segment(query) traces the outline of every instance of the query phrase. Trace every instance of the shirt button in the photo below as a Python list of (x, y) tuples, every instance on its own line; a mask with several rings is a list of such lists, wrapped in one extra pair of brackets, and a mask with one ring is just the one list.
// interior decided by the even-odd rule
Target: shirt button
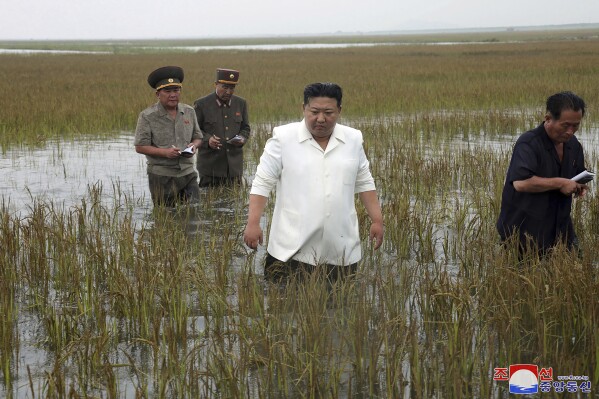
[(224, 118), (228, 118), (227, 114), (226, 116), (225, 114)]
[(226, 127), (225, 126), (225, 130), (228, 130), (230, 128)]

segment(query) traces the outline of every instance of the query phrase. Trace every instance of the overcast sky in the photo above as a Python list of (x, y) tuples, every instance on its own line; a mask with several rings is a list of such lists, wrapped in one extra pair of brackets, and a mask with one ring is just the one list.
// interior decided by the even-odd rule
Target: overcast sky
[(341, 32), (369, 32), (376, 31), (547, 25), (599, 22), (599, 0), (580, 0), (569, 2), (562, 0), (293, 0), (224, 0), (220, 1), (190, 0), (163, 1), (149, 0), (0, 0), (0, 40), (26, 39), (71, 39), (201, 38), (214, 37), (314, 34)]

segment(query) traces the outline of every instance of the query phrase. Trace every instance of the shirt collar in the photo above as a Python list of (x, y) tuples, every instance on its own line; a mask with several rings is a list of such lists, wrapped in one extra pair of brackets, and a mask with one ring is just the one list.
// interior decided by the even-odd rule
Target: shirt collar
[[(306, 125), (305, 119), (302, 119), (298, 139), (299, 143), (313, 138)], [(337, 139), (345, 143), (346, 139), (345, 138), (345, 134), (342, 130), (338, 128), (339, 124), (336, 124), (332, 134), (331, 135), (330, 140)]]
[[(161, 115), (165, 115), (169, 113), (159, 101), (156, 103)], [(183, 113), (183, 111), (181, 107), (181, 103), (180, 102), (177, 106), (177, 113)]]
[(231, 105), (232, 97), (228, 102), (224, 102), (219, 99), (218, 95), (216, 95), (216, 101), (218, 106), (221, 107), (225, 106), (226, 107), (230, 107)]

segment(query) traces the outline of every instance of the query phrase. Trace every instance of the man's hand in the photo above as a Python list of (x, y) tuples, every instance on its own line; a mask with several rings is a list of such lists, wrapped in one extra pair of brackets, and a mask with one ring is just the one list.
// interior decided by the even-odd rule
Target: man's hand
[(570, 196), (574, 194), (577, 195), (583, 195), (586, 190), (586, 186), (569, 179), (563, 179), (565, 180), (564, 184), (560, 187), (560, 192), (566, 196)]
[(374, 248), (376, 250), (382, 245), (384, 233), (384, 228), (382, 223), (378, 222), (374, 222), (371, 224), (369, 237), (371, 241), (375, 239)]
[(263, 242), (263, 232), (259, 224), (249, 223), (246, 226), (244, 233), (244, 241), (246, 245), (252, 249), (257, 249), (259, 243), (261, 246)]
[(220, 150), (222, 146), (222, 144), (219, 137), (213, 135), (209, 138), (208, 142), (208, 146), (213, 149), (218, 150)]
[(167, 158), (177, 158), (179, 157), (181, 153), (179, 149), (174, 146), (170, 147), (172, 148), (163, 149), (165, 150), (164, 155)]
[(588, 190), (588, 186), (585, 185), (587, 184), (579, 184), (579, 187), (577, 192), (575, 192), (575, 197), (581, 197), (585, 196), (585, 195)]
[(375, 250), (379, 248), (382, 244), (384, 233), (383, 219), (380, 205), (378, 201), (377, 195), (375, 190), (372, 190), (359, 193), (359, 197), (365, 208), (371, 220), (371, 226), (369, 235), (370, 241), (375, 240), (374, 247)]

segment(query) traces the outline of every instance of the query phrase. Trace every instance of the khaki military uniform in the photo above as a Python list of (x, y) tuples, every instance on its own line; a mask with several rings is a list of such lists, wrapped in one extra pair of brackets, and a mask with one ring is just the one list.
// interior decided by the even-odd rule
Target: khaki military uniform
[[(186, 148), (189, 143), (202, 137), (193, 108), (188, 105), (179, 103), (177, 107), (177, 117), (173, 120), (161, 103), (156, 103), (140, 113), (136, 129), (134, 144), (138, 146), (153, 146), (159, 148), (170, 148), (174, 146), (180, 149)], [(193, 166), (193, 158), (187, 158), (182, 156), (175, 158), (168, 158), (146, 155), (150, 193), (154, 204), (161, 205), (173, 206), (182, 199), (192, 202), (199, 201), (199, 188), (197, 184), (197, 174)]]
[[(174, 121), (160, 103), (155, 103), (140, 113), (137, 124), (135, 135), (134, 146), (152, 146), (160, 148), (170, 148), (174, 146), (180, 149), (186, 148), (189, 143), (197, 139), (202, 139), (202, 134), (200, 130), (192, 107), (185, 104), (179, 103), (177, 107), (177, 117)], [(180, 157), (171, 159), (157, 156), (146, 155), (148, 173), (164, 176), (183, 176), (194, 172), (193, 165), (193, 158)]]

